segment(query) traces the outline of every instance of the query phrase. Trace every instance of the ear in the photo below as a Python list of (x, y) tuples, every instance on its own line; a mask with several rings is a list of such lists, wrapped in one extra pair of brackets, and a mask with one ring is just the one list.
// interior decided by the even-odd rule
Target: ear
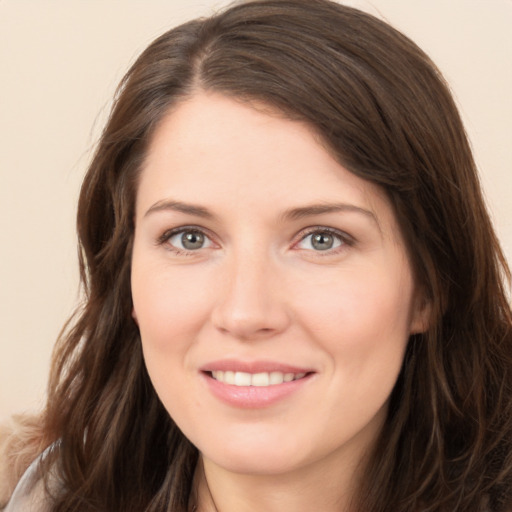
[(410, 334), (419, 334), (424, 333), (430, 328), (432, 313), (432, 301), (423, 293), (418, 292), (414, 298), (413, 307), (411, 314), (410, 330)]

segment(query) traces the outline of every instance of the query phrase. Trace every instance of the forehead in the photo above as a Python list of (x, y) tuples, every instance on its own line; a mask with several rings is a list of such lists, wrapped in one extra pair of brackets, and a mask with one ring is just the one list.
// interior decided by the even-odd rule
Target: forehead
[(180, 103), (165, 116), (153, 134), (140, 179), (137, 203), (139, 208), (147, 208), (157, 201), (170, 197), (207, 206), (227, 208), (231, 206), (239, 211), (264, 205), (271, 210), (296, 206), (303, 203), (346, 202), (372, 210), (390, 210), (387, 198), (379, 187), (354, 175), (342, 167), (326, 149), (313, 129), (304, 123), (292, 121), (264, 106), (246, 103), (217, 94), (199, 93)]

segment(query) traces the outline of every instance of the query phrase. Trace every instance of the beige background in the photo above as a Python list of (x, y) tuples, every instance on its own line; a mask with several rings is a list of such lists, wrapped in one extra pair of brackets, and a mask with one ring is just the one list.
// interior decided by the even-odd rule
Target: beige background
[[(90, 155), (90, 151), (103, 123), (114, 88), (135, 56), (155, 37), (168, 28), (193, 17), (209, 14), (227, 2), (209, 0), (0, 0), (0, 420), (15, 412), (37, 409), (43, 402), (52, 344), (77, 299), (77, 272), (74, 227), (75, 204), (79, 185)], [(406, 33), (431, 55), (450, 83), (462, 111), (474, 149), (491, 210), (508, 258), (512, 261), (512, 127), (512, 0), (372, 0), (346, 2), (381, 16)]]

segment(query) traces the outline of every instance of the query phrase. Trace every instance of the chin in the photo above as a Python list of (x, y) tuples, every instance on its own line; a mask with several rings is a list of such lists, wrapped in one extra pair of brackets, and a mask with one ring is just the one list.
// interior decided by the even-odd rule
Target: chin
[(292, 455), (287, 453), (280, 453), (277, 457), (275, 450), (270, 453), (260, 453), (256, 455), (252, 453), (234, 453), (230, 452), (221, 454), (213, 453), (211, 457), (207, 454), (202, 454), (204, 458), (209, 460), (218, 467), (222, 467), (227, 472), (246, 475), (276, 475), (288, 473), (297, 469), (301, 466), (301, 461), (294, 460)]
[(326, 447), (318, 447), (312, 451), (307, 448), (309, 442), (301, 441), (300, 436), (290, 436), (290, 432), (273, 435), (267, 432), (257, 432), (253, 429), (241, 429), (240, 433), (236, 435), (227, 434), (225, 437), (207, 440), (196, 444), (203, 457), (225, 470), (233, 473), (251, 475), (273, 475), (284, 474), (298, 469), (309, 464), (316, 458), (321, 458)]

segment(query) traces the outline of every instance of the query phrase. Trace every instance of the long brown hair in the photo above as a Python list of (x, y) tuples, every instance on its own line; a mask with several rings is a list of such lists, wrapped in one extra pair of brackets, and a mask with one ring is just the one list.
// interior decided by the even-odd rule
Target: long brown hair
[(143, 52), (124, 78), (81, 190), (78, 212), (81, 274), (86, 300), (56, 347), (45, 416), (46, 442), (53, 445), (44, 465), (56, 467), (62, 487), (55, 500), (54, 511), (186, 511), (197, 454), (159, 402), (145, 369), (138, 330), (131, 317), (130, 263), (137, 178), (150, 138), (163, 115), (196, 90), (211, 90), (237, 98), (263, 101), (292, 119), (305, 122), (316, 130), (331, 153), (354, 174), (381, 186), (392, 202), (405, 239), (418, 284), (432, 308), (429, 332), (411, 337), (401, 373), (392, 394), (387, 421), (367, 465), (354, 509), (363, 512), (506, 511), (512, 504), (512, 319), (504, 283), (511, 278), (484, 205), (472, 154), (457, 110), (443, 78), (427, 56), (405, 36), (368, 14), (325, 0), (263, 0), (242, 3), (210, 18), (189, 22), (162, 35)]

